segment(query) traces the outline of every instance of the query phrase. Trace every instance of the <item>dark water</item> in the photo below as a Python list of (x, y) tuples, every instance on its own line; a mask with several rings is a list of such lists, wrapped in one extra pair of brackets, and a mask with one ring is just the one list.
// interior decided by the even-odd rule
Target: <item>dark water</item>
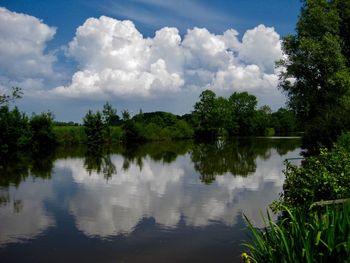
[(33, 156), (19, 155), (2, 162), (0, 168), (0, 262), (241, 262), (239, 256), (243, 249), (242, 244), (247, 237), (243, 213), (253, 220), (256, 226), (263, 226), (260, 214), (281, 192), (284, 178), (282, 172), (284, 159), (299, 156), (299, 139), (262, 139), (241, 139), (228, 142), (218, 142), (210, 144), (188, 142), (154, 143), (136, 147), (104, 149), (62, 149), (52, 153), (44, 153)]

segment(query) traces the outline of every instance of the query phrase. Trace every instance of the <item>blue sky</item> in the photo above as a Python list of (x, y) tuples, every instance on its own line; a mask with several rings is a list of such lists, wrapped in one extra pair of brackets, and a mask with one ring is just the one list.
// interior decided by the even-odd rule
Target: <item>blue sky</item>
[[(23, 88), (25, 95), (18, 105), (27, 112), (53, 111), (58, 119), (79, 121), (88, 108), (99, 109), (107, 99), (120, 111), (126, 108), (135, 113), (140, 107), (145, 111), (162, 110), (171, 111), (178, 114), (189, 112), (201, 91), (207, 88), (213, 89), (218, 95), (227, 96), (233, 92), (246, 90), (256, 95), (262, 104), (270, 104), (274, 109), (284, 105), (284, 98), (276, 88), (276, 77), (279, 72), (273, 69), (273, 60), (281, 57), (279, 42), (284, 35), (293, 34), (301, 4), (300, 1), (254, 0), (211, 1), (179, 0), (175, 1), (157, 0), (111, 0), (99, 1), (35, 0), (2, 0), (0, 4), (3, 8), (0, 17), (0, 53), (4, 58), (0, 66), (0, 86), (4, 91), (11, 85), (17, 85)], [(15, 63), (17, 59), (16, 67), (8, 67), (9, 63)], [(11, 46), (1, 43), (15, 43)], [(17, 53), (13, 50), (24, 50)], [(129, 19), (131, 23), (124, 22)]]

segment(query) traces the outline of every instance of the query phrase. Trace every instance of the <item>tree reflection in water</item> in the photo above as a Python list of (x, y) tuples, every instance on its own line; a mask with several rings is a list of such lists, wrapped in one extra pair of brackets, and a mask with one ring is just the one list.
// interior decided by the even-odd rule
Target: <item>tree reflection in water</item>
[(51, 150), (47, 151), (37, 151), (29, 153), (21, 152), (16, 153), (5, 157), (0, 160), (0, 187), (8, 187), (11, 185), (17, 186), (24, 180), (29, 176), (36, 177), (44, 179), (50, 179), (51, 177), (53, 167), (53, 163), (56, 159), (55, 152)]
[(225, 174), (229, 172), (233, 175), (246, 176), (255, 172), (256, 168), (256, 159), (259, 157), (265, 160), (269, 158), (271, 154), (271, 150), (274, 149), (281, 155), (297, 148), (298, 144), (298, 138), (286, 140), (282, 140), (267, 138), (255, 139), (257, 138), (237, 138), (229, 141), (219, 140), (214, 142), (194, 144), (191, 153), (191, 159), (195, 168), (200, 174), (200, 178), (203, 183), (209, 184), (213, 182), (216, 176)]
[[(90, 237), (96, 235), (102, 237), (124, 233), (131, 233), (143, 218), (154, 218), (157, 223), (167, 228), (176, 226), (183, 221), (192, 226), (207, 226), (212, 220), (222, 222), (227, 225), (232, 225), (242, 208), (253, 218), (260, 218), (251, 211), (258, 211), (258, 207), (263, 207), (274, 199), (283, 182), (281, 175), (283, 158), (282, 154), (297, 148), (299, 144), (299, 139), (291, 139), (241, 138), (235, 140), (210, 143), (194, 143), (193, 141), (159, 142), (140, 145), (114, 146), (109, 148), (101, 147), (90, 148), (82, 147), (59, 149), (55, 151), (9, 156), (0, 165), (0, 213), (2, 225), (0, 223), (0, 243), (17, 242), (20, 237), (33, 238), (56, 223), (56, 219), (48, 212), (48, 208), (64, 206), (68, 204), (70, 213), (74, 215), (78, 229)], [(66, 198), (67, 202), (63, 204), (61, 193), (70, 193)], [(198, 175), (203, 183), (212, 184), (205, 187), (198, 179)], [(44, 180), (31, 180), (40, 177)]]
[[(129, 169), (131, 163), (135, 163), (141, 171), (143, 168), (143, 160), (148, 157), (155, 161), (165, 163), (172, 163), (179, 156), (189, 153), (194, 166), (195, 170), (199, 172), (201, 181), (208, 184), (214, 181), (216, 176), (231, 173), (232, 175), (247, 176), (256, 171), (256, 160), (258, 157), (265, 160), (269, 158), (273, 148), (281, 155), (285, 155), (288, 151), (294, 150), (299, 144), (299, 138), (293, 138), (286, 140), (267, 138), (237, 138), (229, 141), (219, 140), (215, 142), (195, 143), (191, 140), (183, 141), (158, 142), (154, 143), (120, 145), (109, 147), (96, 146), (92, 147), (77, 147), (70, 149), (57, 149), (53, 151), (45, 151), (29, 153), (19, 153), (9, 156), (1, 160), (0, 169), (0, 186), (5, 187), (12, 185), (18, 186), (20, 182), (29, 176), (37, 177), (47, 179), (51, 178), (53, 164), (56, 159), (62, 158), (83, 157), (85, 169), (90, 173), (95, 172), (104, 176), (107, 180), (117, 173), (118, 167), (116, 167), (111, 158), (111, 155), (118, 154), (122, 155), (124, 159), (121, 169), (125, 171)], [(0, 197), (0, 201), (2, 204), (6, 197)]]
[(116, 166), (112, 163), (111, 157), (110, 148), (105, 148), (101, 146), (96, 146), (94, 147), (88, 147), (85, 153), (84, 166), (87, 171), (88, 171), (90, 175), (93, 171), (99, 174), (103, 174), (105, 179), (108, 180), (112, 175), (117, 174), (117, 170)]

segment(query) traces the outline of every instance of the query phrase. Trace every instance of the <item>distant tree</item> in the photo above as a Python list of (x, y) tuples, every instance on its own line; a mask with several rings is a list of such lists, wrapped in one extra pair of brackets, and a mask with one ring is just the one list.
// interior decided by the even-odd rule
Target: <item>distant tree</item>
[(236, 130), (237, 126), (236, 119), (234, 115), (232, 113), (229, 103), (227, 99), (223, 97), (218, 97), (216, 100), (215, 111), (216, 119), (216, 123), (212, 123), (219, 129), (219, 135), (224, 136), (228, 135), (232, 131)]
[(7, 105), (0, 107), (0, 153), (6, 153), (10, 151), (14, 151), (19, 149), (25, 147), (29, 146), (32, 138), (29, 127), (28, 117), (24, 114), (19, 111), (17, 107), (12, 110), (11, 111)]
[(30, 145), (31, 135), (29, 129), (28, 119), (26, 115), (20, 112), (17, 107), (13, 107), (15, 108), (10, 111), (9, 104), (17, 99), (21, 98), (22, 94), (21, 89), (17, 87), (13, 87), (10, 94), (0, 94), (0, 155), (11, 151), (15, 151), (19, 149)]
[(236, 117), (239, 126), (238, 130), (238, 134), (243, 135), (252, 135), (254, 132), (254, 118), (257, 104), (257, 100), (255, 96), (250, 94), (247, 92), (234, 92), (229, 98), (229, 104), (232, 110), (232, 114)]
[(272, 116), (272, 126), (278, 134), (287, 134), (291, 132), (296, 131), (297, 127), (297, 122), (295, 114), (291, 111), (285, 108), (281, 108), (276, 111), (277, 112), (272, 113), (271, 118)]
[(32, 144), (34, 149), (36, 150), (40, 150), (54, 145), (56, 141), (55, 134), (54, 136), (53, 129), (53, 120), (54, 118), (52, 113), (48, 112), (49, 113), (42, 113), (37, 115), (35, 114), (32, 116), (29, 122), (30, 129), (32, 136)]
[(21, 89), (22, 88), (16, 87), (12, 87), (12, 89), (11, 94), (0, 94), (0, 106), (7, 105), (8, 105), (9, 102), (13, 102), (14, 100), (19, 99), (22, 97), (23, 93)]
[(123, 121), (126, 121), (130, 119), (130, 114), (128, 110), (123, 110), (122, 113), (122, 117)]
[(264, 113), (265, 115), (270, 116), (272, 113), (272, 108), (271, 110), (270, 106), (266, 105), (264, 105), (260, 107), (259, 110), (260, 111)]
[(251, 129), (253, 130), (253, 134), (256, 135), (262, 136), (267, 135), (274, 135), (274, 130), (270, 130), (271, 128), (271, 113), (272, 111), (270, 107), (266, 105), (265, 105), (254, 111), (254, 115), (252, 118), (251, 125), (252, 125)]
[(103, 119), (103, 123), (104, 122), (106, 126), (110, 126), (115, 125), (119, 122), (119, 117), (117, 114), (117, 110), (113, 108), (111, 104), (108, 103), (110, 102), (106, 102), (103, 107), (102, 115)]
[(206, 90), (201, 93), (199, 97), (200, 101), (195, 103), (194, 108), (193, 114), (197, 121), (198, 126), (196, 131), (203, 135), (212, 136), (216, 136), (218, 130), (217, 127), (217, 112), (218, 114), (216, 95), (212, 90)]
[(86, 134), (88, 139), (88, 143), (91, 145), (102, 144), (103, 142), (103, 136), (105, 128), (102, 117), (102, 114), (98, 111), (94, 114), (90, 109), (83, 119), (84, 130)]

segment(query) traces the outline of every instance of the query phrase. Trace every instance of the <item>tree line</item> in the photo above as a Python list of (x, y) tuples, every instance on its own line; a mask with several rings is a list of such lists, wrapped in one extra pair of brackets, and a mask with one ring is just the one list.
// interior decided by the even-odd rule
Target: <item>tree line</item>
[(0, 108), (0, 133), (1, 153), (21, 149), (35, 149), (46, 148), (59, 144), (79, 144), (86, 143), (90, 145), (99, 145), (115, 143), (122, 141), (130, 143), (131, 142), (173, 140), (194, 138), (199, 139), (213, 139), (220, 137), (243, 136), (285, 134), (298, 130), (297, 121), (292, 111), (282, 108), (273, 113), (269, 106), (257, 107), (257, 100), (255, 96), (246, 92), (234, 92), (229, 98), (217, 97), (213, 91), (205, 90), (199, 95), (199, 101), (195, 103), (194, 109), (191, 113), (180, 116), (167, 112), (140, 112), (131, 117), (127, 110), (121, 111), (121, 117), (117, 114), (117, 110), (110, 103), (106, 102), (101, 110), (94, 112), (90, 110), (84, 116), (81, 124), (72, 122), (64, 123), (55, 121), (52, 113), (33, 114), (30, 118), (16, 107), (9, 107), (14, 100), (21, 98), (22, 94), (20, 88), (13, 88), (11, 95), (1, 95)]
[(117, 114), (117, 110), (112, 107), (109, 103), (105, 104), (102, 111), (98, 111), (94, 113), (90, 111), (86, 114), (83, 120), (83, 125), (88, 138), (88, 142), (100, 144), (104, 141), (108, 141), (111, 135), (111, 131), (116, 131), (116, 127), (119, 127), (119, 135), (121, 139), (127, 142), (135, 142), (146, 141), (195, 138), (198, 139), (215, 139), (219, 137), (227, 138), (234, 136), (260, 136), (280, 134), (285, 135), (297, 131), (299, 127), (295, 116), (292, 111), (285, 108), (280, 108), (274, 113), (268, 105), (257, 108), (257, 98), (253, 95), (246, 92), (234, 92), (229, 98), (219, 97), (211, 90), (204, 90), (199, 97), (199, 101), (195, 103), (194, 109), (191, 113), (180, 116), (165, 112), (154, 112), (144, 113), (141, 111), (133, 117), (125, 110), (122, 113), (122, 119)]

